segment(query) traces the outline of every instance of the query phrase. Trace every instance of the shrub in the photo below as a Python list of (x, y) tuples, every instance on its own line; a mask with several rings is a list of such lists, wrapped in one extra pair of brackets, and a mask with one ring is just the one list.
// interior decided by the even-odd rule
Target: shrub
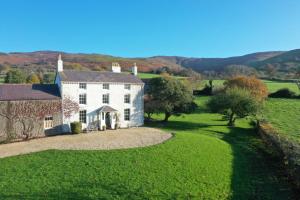
[(295, 98), (296, 96), (295, 92), (292, 91), (287, 88), (283, 88), (281, 89), (280, 89), (273, 93), (269, 94), (269, 97), (274, 98)]
[(82, 129), (82, 125), (81, 122), (72, 122), (71, 125), (71, 130), (72, 134), (79, 134), (80, 133)]

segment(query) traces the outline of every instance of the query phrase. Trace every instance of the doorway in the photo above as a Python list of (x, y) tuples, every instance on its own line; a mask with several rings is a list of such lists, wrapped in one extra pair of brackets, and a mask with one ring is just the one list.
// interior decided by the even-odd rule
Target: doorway
[(109, 112), (105, 114), (105, 121), (106, 127), (107, 129), (111, 129), (111, 122), (110, 113)]

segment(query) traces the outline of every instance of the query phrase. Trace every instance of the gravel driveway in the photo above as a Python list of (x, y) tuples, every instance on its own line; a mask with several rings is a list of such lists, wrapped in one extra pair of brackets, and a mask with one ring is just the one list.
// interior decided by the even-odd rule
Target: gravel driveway
[(51, 149), (68, 150), (98, 150), (119, 149), (139, 147), (143, 147), (158, 144), (163, 142), (171, 138), (173, 136), (169, 133), (166, 133), (160, 130), (152, 128), (140, 127), (138, 128), (122, 129), (97, 132), (86, 133), (75, 135), (65, 135), (49, 137), (35, 139), (28, 141), (5, 144), (0, 145), (0, 158), (40, 151)]

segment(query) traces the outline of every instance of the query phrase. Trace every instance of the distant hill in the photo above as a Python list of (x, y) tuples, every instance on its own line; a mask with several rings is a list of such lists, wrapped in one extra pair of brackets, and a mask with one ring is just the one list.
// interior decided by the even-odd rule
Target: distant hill
[(264, 60), (272, 57), (277, 56), (283, 53), (282, 51), (273, 51), (269, 52), (262, 52), (244, 55), (245, 56), (240, 56), (225, 58), (188, 58), (184, 57), (168, 56), (162, 56), (152, 57), (156, 59), (166, 60), (170, 62), (176, 63), (177, 65), (188, 68), (191, 68), (197, 71), (213, 70), (218, 71), (222, 71), (226, 66), (231, 65), (248, 65), (252, 63)]
[(288, 51), (272, 57), (254, 63), (253, 62), (251, 66), (255, 67), (260, 70), (264, 70), (270, 65), (275, 68), (279, 71), (284, 72), (288, 72), (296, 70), (296, 68), (300, 68), (300, 49), (296, 49), (294, 50)]
[(110, 68), (112, 62), (119, 62), (123, 70), (128, 70), (136, 62), (141, 72), (149, 72), (162, 67), (166, 66), (174, 70), (179, 70), (183, 68), (191, 68), (199, 72), (215, 70), (216, 71), (222, 71), (227, 65), (245, 65), (255, 67), (260, 70), (265, 70), (266, 66), (270, 64), (281, 70), (288, 70), (300, 64), (300, 49), (288, 51), (274, 51), (253, 53), (241, 56), (222, 58), (195, 58), (175, 56), (158, 56), (142, 58), (130, 58), (116, 57), (108, 55), (98, 54), (69, 53), (54, 51), (40, 51), (24, 53), (20, 52), (4, 53), (0, 53), (0, 64), (8, 64), (28, 70), (50, 70), (54, 71), (56, 67), (57, 57), (59, 53), (61, 53), (65, 64), (65, 68), (69, 69), (88, 70), (106, 70)]

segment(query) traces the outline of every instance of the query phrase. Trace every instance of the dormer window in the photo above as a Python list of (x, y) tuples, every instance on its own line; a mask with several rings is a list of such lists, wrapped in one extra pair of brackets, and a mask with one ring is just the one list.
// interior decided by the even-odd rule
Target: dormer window
[(109, 90), (109, 84), (103, 84), (103, 89)]
[(124, 87), (124, 89), (129, 90), (131, 89), (131, 85), (129, 84), (125, 84)]
[(82, 89), (86, 89), (87, 86), (86, 83), (79, 83), (79, 88)]

